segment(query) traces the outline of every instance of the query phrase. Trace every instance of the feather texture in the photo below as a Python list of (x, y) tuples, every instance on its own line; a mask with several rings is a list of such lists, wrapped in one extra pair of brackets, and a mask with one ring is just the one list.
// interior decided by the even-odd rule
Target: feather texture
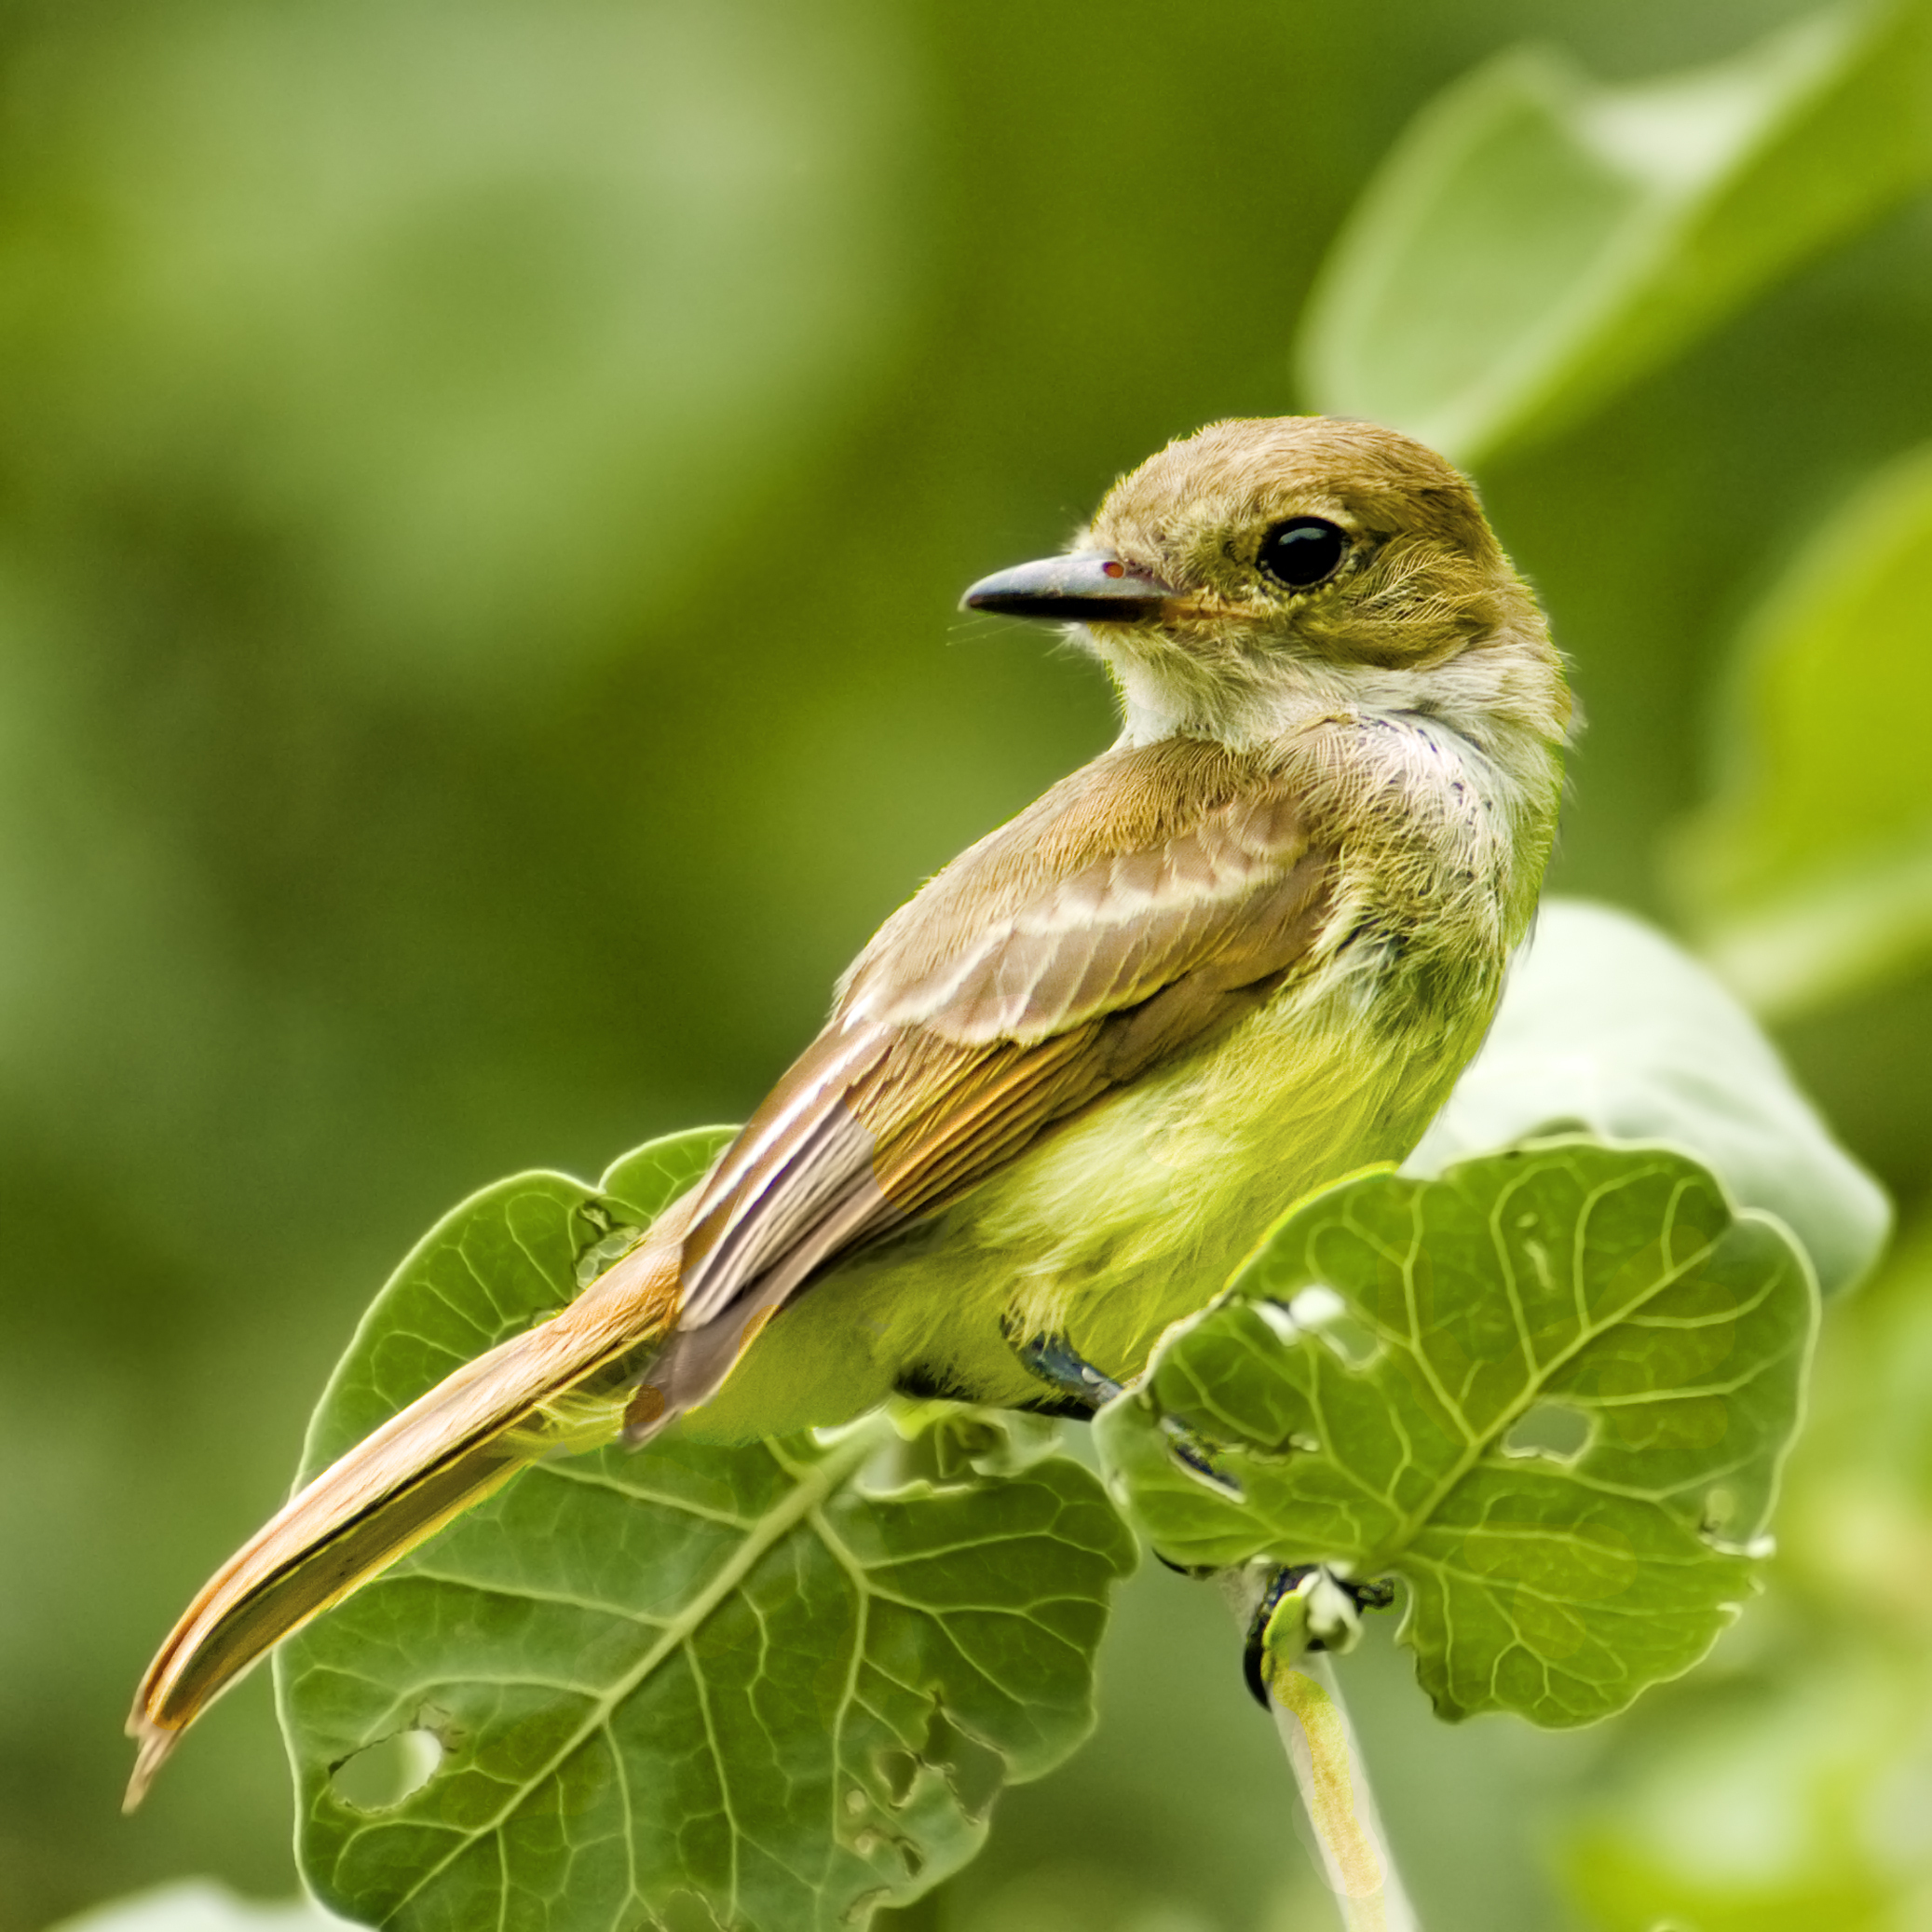
[[(1162, 1059), (1211, 1038), (1272, 991), (1307, 953), (1333, 905), (1336, 846), (1311, 841), (1301, 789), (1266, 758), (1179, 741), (1111, 754), (1075, 775), (934, 880), (884, 928), (848, 977), (827, 1027), (760, 1108), (701, 1194), (684, 1249), (685, 1333), (731, 1322), (734, 1308), (771, 1309), (826, 1260), (945, 1204), (1022, 1154), (1037, 1136)], [(692, 1347), (687, 1343), (651, 1381), (673, 1376), (688, 1397)]]

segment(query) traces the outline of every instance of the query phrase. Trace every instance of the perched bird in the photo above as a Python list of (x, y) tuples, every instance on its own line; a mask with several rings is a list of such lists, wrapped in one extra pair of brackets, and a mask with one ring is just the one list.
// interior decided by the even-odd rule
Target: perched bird
[(897, 1391), (1021, 1408), (1082, 1408), (1139, 1369), (1163, 1328), (1209, 1298), (1272, 1219), (1310, 1190), (1410, 1150), (1480, 1041), (1534, 906), (1554, 835), (1571, 702), (1542, 612), (1491, 535), (1469, 482), (1426, 447), (1364, 422), (1294, 417), (1221, 422), (1172, 444), (1118, 482), (1068, 553), (988, 577), (966, 592), (967, 607), (1059, 623), (1109, 670), (1123, 712), (1118, 742), (954, 861), (886, 923), (841, 981), (829, 1022), (708, 1174), (563, 1313), (474, 1361), (372, 1435), (294, 1499), (202, 1589), (142, 1681), (129, 1732), (141, 1741), (131, 1803), (199, 1708), (267, 1648), (543, 1453), (619, 1431), (641, 1441), (681, 1415), (689, 1433), (737, 1440), (849, 1419)]

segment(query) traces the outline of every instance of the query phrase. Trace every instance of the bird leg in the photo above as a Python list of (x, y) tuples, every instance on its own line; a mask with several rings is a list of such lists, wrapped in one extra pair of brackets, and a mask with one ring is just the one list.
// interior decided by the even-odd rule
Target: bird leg
[[(1249, 1624), (1244, 1652), (1244, 1676), (1251, 1693), (1265, 1709), (1270, 1703), (1263, 1666), (1269, 1649), (1268, 1635), (1278, 1616), (1293, 1620), (1296, 1629), (1277, 1632), (1277, 1641), (1299, 1639), (1299, 1650), (1346, 1653), (1360, 1639), (1362, 1610), (1387, 1608), (1394, 1600), (1394, 1585), (1387, 1579), (1357, 1584), (1321, 1563), (1281, 1567), (1269, 1577)], [(1084, 1422), (1123, 1391), (1123, 1385), (1080, 1354), (1064, 1334), (1027, 1330), (1014, 1315), (1002, 1322), (1002, 1332), (1024, 1367), (1054, 1393), (1030, 1407), (1034, 1412)], [(1239, 1486), (1215, 1465), (1212, 1452), (1178, 1422), (1167, 1417), (1162, 1423), (1177, 1459), (1209, 1482), (1239, 1497)], [(1164, 1566), (1194, 1578), (1213, 1574), (1172, 1562), (1156, 1551), (1152, 1553)]]
[(1025, 1369), (1054, 1391), (1053, 1397), (1029, 1406), (1037, 1412), (1070, 1420), (1088, 1421), (1097, 1409), (1122, 1393), (1123, 1386), (1078, 1354), (1065, 1336), (1037, 1332), (1027, 1337), (1016, 1318), (1009, 1314), (1002, 1323), (1002, 1331)]
[[(1081, 1355), (1064, 1335), (1036, 1331), (1029, 1335), (1017, 1318), (1010, 1314), (1002, 1321), (1002, 1331), (1024, 1367), (1055, 1392), (1054, 1397), (1030, 1406), (1034, 1412), (1087, 1422), (1099, 1408), (1123, 1392), (1123, 1385)], [(1160, 1422), (1177, 1460), (1215, 1486), (1239, 1497), (1239, 1486), (1216, 1466), (1211, 1451), (1187, 1427), (1169, 1417)]]

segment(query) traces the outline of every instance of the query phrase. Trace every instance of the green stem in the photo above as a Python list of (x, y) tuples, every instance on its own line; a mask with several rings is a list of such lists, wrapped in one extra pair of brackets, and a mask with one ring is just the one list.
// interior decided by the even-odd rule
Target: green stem
[[(1420, 1932), (1420, 1923), (1405, 1891), (1377, 1811), (1367, 1771), (1336, 1680), (1331, 1655), (1290, 1649), (1277, 1634), (1263, 1666), (1272, 1715), (1309, 1819), (1326, 1881), (1337, 1898), (1345, 1932)], [(1222, 1590), (1244, 1628), (1252, 1623), (1261, 1570), (1223, 1572)]]
[(1276, 1667), (1269, 1673), (1272, 1710), (1320, 1851), (1324, 1874), (1340, 1905), (1346, 1932), (1419, 1932), (1419, 1923), (1405, 1893), (1377, 1812), (1365, 1766), (1336, 1683), (1331, 1661), (1322, 1654), (1305, 1654), (1292, 1667)]

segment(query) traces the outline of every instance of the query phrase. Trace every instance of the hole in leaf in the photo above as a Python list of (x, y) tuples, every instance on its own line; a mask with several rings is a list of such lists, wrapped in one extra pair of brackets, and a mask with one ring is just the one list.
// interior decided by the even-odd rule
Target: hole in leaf
[(1591, 1419), (1584, 1412), (1567, 1404), (1547, 1401), (1535, 1403), (1509, 1430), (1502, 1445), (1507, 1453), (1517, 1455), (1539, 1455), (1564, 1462), (1573, 1461), (1587, 1447), (1592, 1432)]
[(919, 1769), (918, 1760), (910, 1752), (894, 1748), (879, 1751), (875, 1758), (876, 1768), (887, 1789), (891, 1803), (895, 1807), (902, 1806), (910, 1795)]
[(1335, 1354), (1352, 1368), (1366, 1369), (1377, 1361), (1382, 1351), (1381, 1343), (1371, 1328), (1351, 1313), (1343, 1313), (1322, 1322), (1315, 1331)]
[(399, 1804), (428, 1783), (441, 1764), (444, 1748), (428, 1729), (413, 1728), (388, 1736), (352, 1754), (333, 1768), (330, 1780), (338, 1797), (360, 1811), (382, 1811)]
[(578, 1248), (574, 1263), (574, 1277), (580, 1291), (614, 1265), (644, 1237), (644, 1228), (619, 1220), (597, 1204), (586, 1202), (578, 1211), (592, 1231), (592, 1238)]
[(1359, 1369), (1369, 1366), (1381, 1354), (1382, 1342), (1370, 1327), (1353, 1313), (1345, 1298), (1327, 1285), (1314, 1284), (1299, 1290), (1288, 1301), (1268, 1300), (1257, 1304), (1259, 1313), (1285, 1342), (1293, 1342), (1305, 1334), (1316, 1334), (1349, 1367)]
[(920, 1754), (921, 1761), (942, 1771), (963, 1814), (974, 1823), (984, 1817), (1000, 1789), (1006, 1766), (1002, 1755), (955, 1727), (944, 1710), (935, 1708)]
[(1299, 1291), (1287, 1304), (1287, 1313), (1296, 1325), (1304, 1329), (1317, 1328), (1348, 1316), (1348, 1303), (1343, 1296), (1324, 1284), (1313, 1284)]
[(916, 1879), (921, 1874), (926, 1860), (924, 1854), (918, 1846), (909, 1839), (902, 1838), (895, 1841), (894, 1845), (908, 1879)]

